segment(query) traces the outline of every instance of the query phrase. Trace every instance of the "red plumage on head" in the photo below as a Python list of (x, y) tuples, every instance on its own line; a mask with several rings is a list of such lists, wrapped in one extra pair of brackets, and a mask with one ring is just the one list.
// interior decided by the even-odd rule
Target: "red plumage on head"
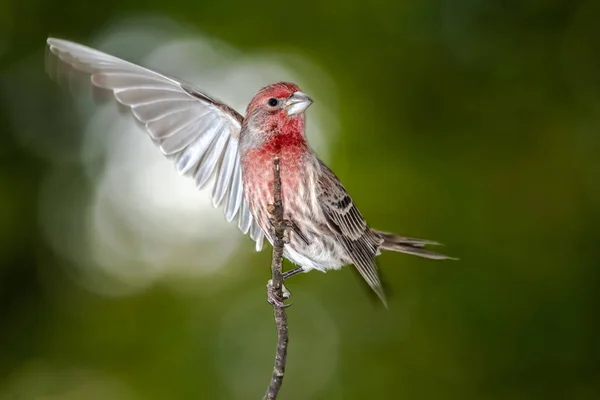
[(245, 124), (250, 117), (255, 123), (252, 128), (247, 130), (244, 134), (257, 135), (266, 139), (262, 144), (262, 149), (268, 152), (288, 146), (296, 147), (299, 146), (303, 149), (306, 145), (306, 140), (304, 134), (304, 116), (301, 114), (289, 115), (284, 108), (269, 106), (269, 99), (274, 98), (281, 102), (285, 101), (295, 93), (301, 90), (296, 84), (287, 82), (278, 82), (264, 87), (258, 91), (248, 106)]
[(251, 114), (254, 111), (258, 108), (262, 106), (271, 98), (281, 99), (285, 99), (291, 96), (295, 92), (300, 91), (299, 87), (296, 84), (288, 82), (278, 82), (264, 87), (257, 92), (248, 106), (247, 111), (247, 115)]
[(277, 83), (271, 84), (261, 89), (257, 94), (257, 96), (263, 94), (267, 96), (278, 98), (286, 98), (290, 96), (295, 92), (300, 91), (299, 87), (296, 84), (288, 82), (279, 82)]

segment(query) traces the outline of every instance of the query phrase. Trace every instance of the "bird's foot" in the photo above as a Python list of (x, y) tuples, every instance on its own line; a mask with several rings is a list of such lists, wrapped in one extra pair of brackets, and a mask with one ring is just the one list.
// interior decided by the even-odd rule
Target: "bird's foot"
[(287, 289), (282, 283), (282, 300), (277, 297), (274, 292), (274, 288), (272, 279), (270, 279), (267, 284), (267, 299), (269, 303), (278, 307), (282, 308), (286, 308), (292, 305), (283, 302), (291, 297), (291, 293)]

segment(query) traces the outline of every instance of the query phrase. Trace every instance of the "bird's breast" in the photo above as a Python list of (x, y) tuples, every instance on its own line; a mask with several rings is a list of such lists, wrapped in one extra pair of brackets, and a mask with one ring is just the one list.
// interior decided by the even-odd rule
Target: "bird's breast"
[(274, 200), (274, 184), (273, 161), (275, 157), (279, 158), (282, 198), (285, 213), (296, 213), (309, 214), (314, 213), (317, 206), (314, 188), (317, 182), (314, 182), (311, 153), (300, 147), (294, 146), (289, 146), (275, 150), (268, 148), (256, 149), (248, 152), (242, 156), (242, 172), (244, 187), (244, 195), (252, 213), (264, 230), (268, 224), (267, 216), (263, 214), (268, 204), (272, 204)]
[(265, 198), (273, 199), (274, 175), (274, 159), (279, 158), (280, 174), (282, 189), (282, 200), (285, 201), (286, 197), (290, 196), (290, 189), (295, 186), (301, 191), (300, 186), (304, 186), (304, 174), (303, 156), (301, 152), (294, 149), (286, 149), (278, 151), (270, 151), (267, 149), (260, 149), (248, 153), (242, 159), (242, 171), (246, 194), (262, 195)]

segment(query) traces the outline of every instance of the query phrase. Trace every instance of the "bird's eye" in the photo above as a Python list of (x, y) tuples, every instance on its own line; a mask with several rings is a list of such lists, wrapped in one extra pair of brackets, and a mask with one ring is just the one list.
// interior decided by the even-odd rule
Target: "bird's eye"
[(269, 106), (274, 107), (278, 105), (278, 100), (274, 98), (270, 98), (267, 103), (268, 103)]

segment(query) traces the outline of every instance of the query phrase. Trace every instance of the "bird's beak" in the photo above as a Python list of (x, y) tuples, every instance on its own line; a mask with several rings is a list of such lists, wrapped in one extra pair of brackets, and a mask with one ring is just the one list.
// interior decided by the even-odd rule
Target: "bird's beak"
[(308, 96), (302, 92), (296, 91), (286, 100), (285, 107), (289, 116), (299, 114), (303, 112), (312, 104), (312, 100)]

